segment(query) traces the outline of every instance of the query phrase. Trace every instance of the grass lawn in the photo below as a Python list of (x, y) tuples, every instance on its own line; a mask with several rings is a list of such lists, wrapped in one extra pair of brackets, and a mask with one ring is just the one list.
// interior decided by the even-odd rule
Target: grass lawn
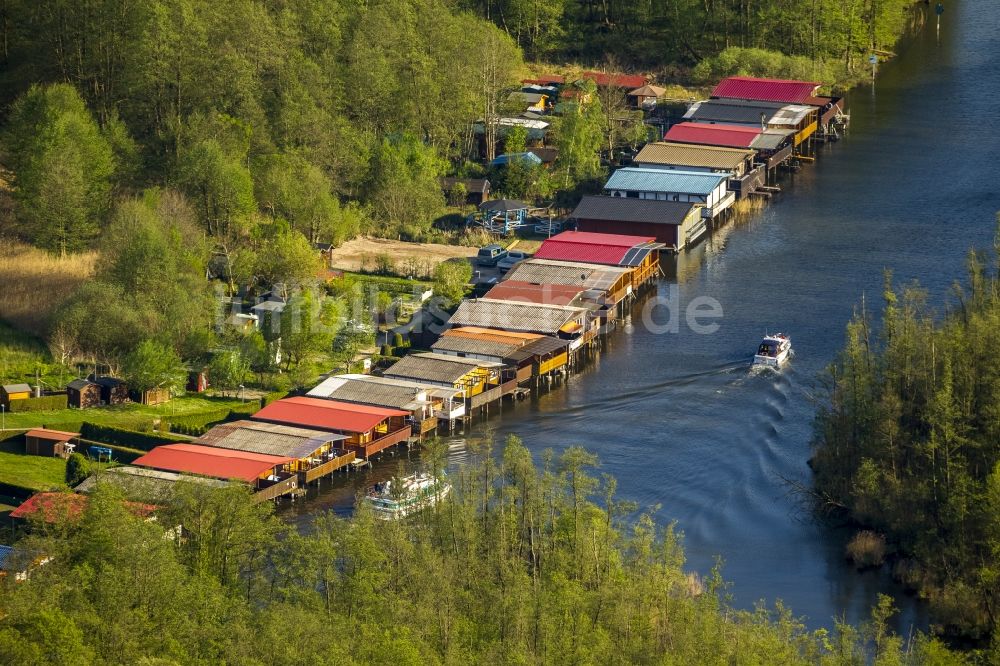
[(65, 475), (66, 461), (60, 458), (29, 455), (9, 451), (6, 446), (0, 453), (0, 482), (7, 483), (34, 488), (40, 490), (59, 488), (65, 485)]
[(44, 386), (62, 389), (65, 384), (76, 377), (75, 370), (53, 362), (48, 349), (41, 340), (14, 328), (0, 320), (0, 383), (24, 383), (35, 384), (36, 371)]
[(47, 411), (10, 413), (6, 414), (6, 428), (11, 429), (36, 427), (47, 424), (73, 423), (85, 421), (101, 425), (107, 425), (128, 428), (135, 428), (137, 423), (154, 418), (166, 417), (211, 411), (242, 404), (240, 400), (227, 398), (210, 398), (191, 395), (178, 397), (164, 404), (153, 406), (145, 406), (133, 403), (106, 407), (97, 407), (83, 410), (77, 409), (70, 409)]

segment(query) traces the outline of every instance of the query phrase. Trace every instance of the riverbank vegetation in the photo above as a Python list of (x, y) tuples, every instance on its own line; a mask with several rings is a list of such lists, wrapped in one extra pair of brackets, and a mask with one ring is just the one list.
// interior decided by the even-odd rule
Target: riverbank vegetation
[[(915, 285), (897, 287), (887, 278), (879, 327), (864, 308), (848, 324), (846, 347), (828, 373), (828, 400), (817, 416), (814, 464), (816, 488), (826, 506), (887, 537), (890, 550), (899, 550), (892, 567), (896, 577), (928, 599), (935, 623), (942, 632), (983, 641), (997, 638), (1000, 571), (1000, 283), (997, 264), (988, 264), (986, 255), (970, 254), (966, 284), (955, 288), (954, 303), (942, 313), (929, 307), (925, 292)], [(871, 555), (858, 548), (863, 560)]]
[[(17, 546), (55, 557), (24, 582), (0, 581), (0, 664), (183, 664), (224, 662), (246, 664), (589, 664), (700, 663), (857, 664), (872, 660), (882, 664), (963, 663), (935, 641), (919, 636), (904, 640), (887, 629), (892, 610), (884, 600), (864, 627), (810, 632), (784, 607), (741, 612), (728, 605), (717, 571), (703, 581), (685, 571), (681, 537), (617, 498), (613, 479), (593, 477), (595, 457), (574, 447), (559, 456), (545, 455), (540, 469), (517, 438), (509, 439), (501, 456), (462, 468), (452, 480), (456, 493), (408, 522), (381, 522), (363, 508), (348, 520), (329, 512), (316, 515), (305, 535), (278, 520), (270, 503), (254, 504), (241, 488), (206, 491), (200, 486), (180, 486), (153, 523), (134, 516), (111, 488), (98, 487), (79, 520), (38, 526)], [(439, 468), (445, 451), (439, 446), (428, 454), (430, 468)], [(183, 524), (183, 538), (163, 539), (164, 528)]]

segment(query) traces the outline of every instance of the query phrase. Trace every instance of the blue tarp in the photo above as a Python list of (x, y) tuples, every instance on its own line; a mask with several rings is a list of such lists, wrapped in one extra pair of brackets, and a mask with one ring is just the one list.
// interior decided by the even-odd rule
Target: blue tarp
[(522, 152), (518, 153), (504, 154), (497, 157), (491, 162), (491, 166), (498, 166), (505, 165), (516, 160), (526, 162), (537, 165), (542, 165), (542, 160), (538, 156), (530, 152)]

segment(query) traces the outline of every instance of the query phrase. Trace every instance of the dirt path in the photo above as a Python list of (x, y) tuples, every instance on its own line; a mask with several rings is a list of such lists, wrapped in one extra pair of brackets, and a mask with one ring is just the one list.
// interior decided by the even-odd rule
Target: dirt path
[(374, 267), (376, 255), (388, 255), (397, 267), (403, 268), (410, 261), (423, 268), (431, 268), (438, 263), (453, 258), (469, 258), (476, 255), (478, 248), (452, 245), (415, 243), (378, 238), (357, 238), (343, 244), (332, 252), (332, 266), (338, 269), (352, 271)]

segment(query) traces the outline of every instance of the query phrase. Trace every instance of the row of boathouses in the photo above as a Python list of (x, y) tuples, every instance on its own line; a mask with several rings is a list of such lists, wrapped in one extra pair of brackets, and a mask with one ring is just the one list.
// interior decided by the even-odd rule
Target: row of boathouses
[(820, 95), (818, 82), (738, 77), (729, 77), (717, 85), (708, 99), (690, 104), (682, 121), (671, 126), (660, 141), (649, 143), (636, 154), (630, 165), (616, 169), (605, 183), (602, 195), (584, 197), (570, 217), (580, 230), (602, 233), (649, 234), (672, 251), (681, 251), (698, 240), (711, 226), (728, 219), (738, 201), (751, 197), (768, 197), (775, 192), (779, 171), (814, 159), (817, 144), (837, 140), (849, 121), (841, 98)]
[[(544, 240), (535, 255), (514, 265), (501, 280), (480, 296), (463, 300), (428, 342), (375, 374), (336, 374), (327, 377), (304, 395), (275, 400), (246, 419), (217, 425), (193, 440), (157, 446), (127, 466), (107, 470), (101, 477), (123, 485), (139, 483), (162, 489), (184, 478), (213, 486), (235, 483), (248, 485), (260, 501), (302, 493), (305, 486), (333, 473), (367, 463), (371, 458), (402, 444), (421, 441), (499, 402), (542, 389), (568, 375), (612, 331), (636, 295), (660, 277), (660, 251), (681, 251), (727, 214), (736, 200), (773, 192), (774, 171), (785, 164), (811, 158), (817, 142), (834, 139), (848, 122), (839, 98), (817, 96), (817, 83), (731, 77), (718, 84), (709, 99), (692, 105), (681, 122), (670, 128), (663, 140), (648, 144), (636, 155), (632, 165), (617, 169), (607, 181), (602, 195), (584, 197), (572, 214), (578, 228)], [(89, 479), (79, 490), (86, 493), (95, 481)]]

